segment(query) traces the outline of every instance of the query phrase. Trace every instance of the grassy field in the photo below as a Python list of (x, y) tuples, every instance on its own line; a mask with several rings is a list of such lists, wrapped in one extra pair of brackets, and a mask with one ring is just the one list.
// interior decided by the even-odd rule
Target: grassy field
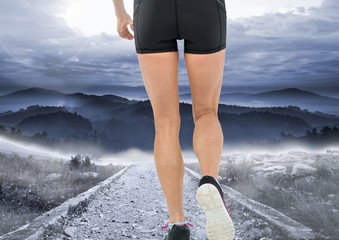
[(123, 167), (110, 164), (105, 166), (96, 165), (92, 163), (90, 157), (78, 155), (67, 161), (63, 160), (41, 159), (36, 159), (32, 157), (22, 157), (17, 154), (10, 154), (0, 153), (0, 235), (16, 229), (21, 226), (28, 223), (41, 214), (59, 205), (70, 198), (74, 197), (92, 187), (111, 176), (123, 168)]

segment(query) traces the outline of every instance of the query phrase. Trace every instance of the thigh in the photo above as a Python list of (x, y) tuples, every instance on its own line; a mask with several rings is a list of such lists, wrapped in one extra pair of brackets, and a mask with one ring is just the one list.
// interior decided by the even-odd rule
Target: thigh
[(156, 126), (161, 119), (169, 120), (178, 119), (179, 115), (179, 104), (178, 81), (178, 67), (179, 57), (178, 52), (167, 52), (163, 53), (159, 53), (137, 54), (140, 68), (144, 85), (151, 103), (153, 111)]
[(222, 85), (224, 69), (225, 58), (225, 54), (226, 50), (224, 49), (217, 52), (209, 54), (192, 54), (186, 53), (184, 54), (186, 63), (191, 92), (192, 100), (192, 106), (194, 121), (202, 115), (207, 112), (213, 111), (217, 115), (219, 101)]

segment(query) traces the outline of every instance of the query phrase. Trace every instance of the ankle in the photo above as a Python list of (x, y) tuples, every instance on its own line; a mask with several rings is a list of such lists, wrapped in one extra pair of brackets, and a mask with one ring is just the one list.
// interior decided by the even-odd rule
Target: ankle
[(171, 219), (170, 217), (169, 221), (169, 224), (173, 224), (185, 222), (187, 221), (186, 217), (178, 217), (176, 218)]

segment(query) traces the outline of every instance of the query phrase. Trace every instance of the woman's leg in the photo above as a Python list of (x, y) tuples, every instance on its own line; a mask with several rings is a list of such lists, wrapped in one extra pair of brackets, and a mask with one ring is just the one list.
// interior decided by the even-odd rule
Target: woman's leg
[(220, 94), (222, 86), (222, 82), (224, 70), (225, 56), (225, 48), (224, 50), (209, 54), (184, 54), (187, 68), (191, 91), (193, 117), (195, 125), (193, 137), (193, 147), (199, 161), (202, 176), (207, 175), (213, 176), (217, 180), (218, 176), (224, 139), (220, 122), (217, 114)]
[(167, 205), (170, 223), (178, 222), (186, 220), (183, 209), (183, 187), (184, 165), (179, 140), (180, 121), (179, 106), (178, 79), (178, 67), (179, 57), (178, 52), (165, 52), (163, 53), (157, 53), (137, 54), (142, 76), (146, 90), (152, 106), (155, 126), (154, 155), (155, 163), (159, 180), (166, 198)]

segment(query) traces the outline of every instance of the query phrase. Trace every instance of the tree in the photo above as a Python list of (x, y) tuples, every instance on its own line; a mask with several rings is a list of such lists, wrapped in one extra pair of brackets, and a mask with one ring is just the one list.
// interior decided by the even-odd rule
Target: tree
[(71, 170), (78, 169), (79, 169), (82, 161), (82, 156), (79, 154), (78, 153), (75, 157), (71, 156), (71, 159), (69, 163), (69, 166)]
[(14, 135), (21, 135), (21, 130), (19, 129), (14, 128), (16, 127), (11, 127), (11, 134)]
[(320, 132), (322, 137), (326, 139), (330, 138), (331, 137), (332, 129), (330, 127), (326, 126), (325, 127), (324, 126)]
[(318, 129), (314, 128), (311, 130), (307, 130), (306, 135), (307, 138), (312, 139), (319, 137), (318, 136), (317, 130)]
[(81, 170), (85, 169), (87, 170), (92, 167), (91, 159), (88, 155), (84, 156), (78, 154), (74, 157), (71, 157), (71, 159), (69, 163), (69, 166), (71, 170)]
[(6, 128), (4, 126), (0, 125), (0, 134), (6, 133)]
[(83, 163), (83, 166), (89, 168), (91, 165), (91, 160), (89, 156), (85, 156)]
[(33, 139), (34, 138), (38, 140), (48, 140), (48, 135), (46, 131), (42, 132), (44, 133), (37, 133), (33, 135)]

